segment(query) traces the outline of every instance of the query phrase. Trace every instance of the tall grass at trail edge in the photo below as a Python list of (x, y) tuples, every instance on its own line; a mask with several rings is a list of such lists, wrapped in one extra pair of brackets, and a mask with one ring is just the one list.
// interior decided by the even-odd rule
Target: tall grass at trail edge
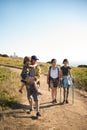
[(0, 110), (8, 109), (9, 107), (13, 108), (11, 107), (15, 107), (14, 106), (17, 101), (18, 95), (18, 91), (20, 82), (20, 78), (18, 74), (14, 72), (13, 72), (10, 70), (6, 68), (0, 68)]
[(75, 87), (79, 89), (83, 89), (83, 90), (87, 91), (87, 68), (82, 68), (78, 67), (80, 68), (77, 67), (76, 68), (72, 68), (72, 71), (71, 72), (74, 78)]

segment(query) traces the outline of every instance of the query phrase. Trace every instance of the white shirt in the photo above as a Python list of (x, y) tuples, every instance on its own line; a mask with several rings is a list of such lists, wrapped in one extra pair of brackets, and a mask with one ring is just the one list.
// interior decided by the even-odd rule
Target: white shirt
[(54, 78), (58, 78), (58, 68), (55, 68), (55, 69), (51, 67), (50, 74), (51, 77)]

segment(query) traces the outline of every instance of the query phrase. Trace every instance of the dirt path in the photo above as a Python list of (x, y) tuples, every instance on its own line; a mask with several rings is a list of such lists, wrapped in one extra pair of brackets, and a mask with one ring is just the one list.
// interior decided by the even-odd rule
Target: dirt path
[[(26, 96), (26, 89), (24, 89), (22, 96), (20, 93), (20, 107), (17, 109), (9, 111), (4, 114), (3, 118), (0, 122), (0, 130), (87, 130), (87, 95), (83, 93), (78, 91), (79, 90), (75, 90), (75, 102), (73, 106), (72, 104), (71, 93), (71, 89), (70, 91), (69, 104), (67, 105), (60, 105), (59, 102), (59, 88), (58, 91), (58, 104), (53, 105), (51, 102), (51, 95), (48, 89), (46, 82), (46, 76), (42, 75), (41, 78), (41, 90), (43, 94), (44, 95), (40, 96), (40, 109), (42, 116), (41, 118), (37, 119), (35, 117), (36, 112), (34, 110), (31, 114), (27, 114), (27, 112), (29, 108), (28, 102)], [(12, 68), (10, 69), (19, 73), (22, 72), (18, 69), (14, 69)]]

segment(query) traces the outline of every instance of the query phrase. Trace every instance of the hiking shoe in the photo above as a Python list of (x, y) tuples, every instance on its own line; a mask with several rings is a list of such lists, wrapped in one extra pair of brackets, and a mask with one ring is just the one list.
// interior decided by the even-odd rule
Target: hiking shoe
[(23, 93), (21, 89), (18, 91), (22, 94)]
[(37, 117), (41, 116), (40, 112), (37, 112), (36, 115)]
[(67, 99), (66, 102), (67, 105), (69, 103)]

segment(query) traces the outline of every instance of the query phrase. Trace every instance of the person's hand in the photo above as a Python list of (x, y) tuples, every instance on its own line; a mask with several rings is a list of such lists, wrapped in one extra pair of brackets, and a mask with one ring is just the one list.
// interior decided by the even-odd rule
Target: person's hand
[(33, 76), (32, 78), (28, 77), (28, 79), (27, 77), (25, 81), (28, 83), (29, 83), (34, 80)]

